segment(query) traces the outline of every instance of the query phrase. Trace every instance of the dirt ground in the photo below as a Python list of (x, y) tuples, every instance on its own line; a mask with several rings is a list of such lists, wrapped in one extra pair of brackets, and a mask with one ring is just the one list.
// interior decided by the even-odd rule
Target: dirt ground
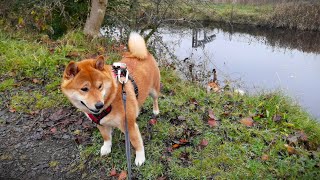
[(78, 144), (87, 145), (91, 143), (91, 135), (96, 126), (85, 119), (84, 115), (71, 107), (60, 109), (51, 109), (43, 110), (29, 114), (25, 114), (14, 112), (6, 108), (0, 109), (0, 179), (76, 179), (81, 179), (83, 172), (76, 171), (76, 166), (80, 159)]

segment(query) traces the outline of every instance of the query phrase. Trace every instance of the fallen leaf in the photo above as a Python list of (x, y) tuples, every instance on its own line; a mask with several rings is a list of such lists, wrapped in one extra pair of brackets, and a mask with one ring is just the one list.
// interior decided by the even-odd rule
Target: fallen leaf
[(31, 110), (30, 115), (35, 115), (39, 114), (39, 110), (35, 110), (37, 111), (32, 111)]
[(125, 180), (127, 177), (127, 172), (123, 170), (119, 175), (118, 180)]
[(202, 139), (200, 143), (201, 148), (202, 147), (206, 147), (208, 144), (209, 143), (208, 140), (204, 139)]
[(157, 121), (156, 119), (150, 119), (149, 122), (149, 124), (154, 125), (158, 122)]
[(212, 109), (209, 109), (208, 112), (210, 119), (217, 120), (216, 116), (214, 114)]
[(189, 141), (185, 139), (181, 139), (179, 140), (180, 144), (185, 144), (189, 142)]
[(35, 77), (32, 81), (34, 82), (32, 83), (38, 84), (40, 81), (37, 79)]
[(172, 147), (174, 149), (181, 147), (180, 146), (180, 144), (173, 144)]
[(219, 124), (216, 120), (212, 119), (210, 119), (208, 120), (208, 124), (212, 129), (212, 127), (216, 127), (220, 125)]
[(157, 179), (158, 180), (166, 180), (168, 178), (166, 176), (162, 176)]
[(198, 105), (198, 101), (194, 98), (191, 98), (190, 101), (190, 103), (196, 105), (197, 106)]
[(13, 113), (16, 112), (16, 109), (11, 107), (10, 106), (9, 112)]
[(304, 142), (307, 142), (308, 140), (308, 136), (303, 132), (305, 131), (300, 131), (298, 132), (299, 138), (300, 140)]
[(57, 131), (56, 127), (54, 127), (50, 129), (51, 133), (56, 133)]
[(282, 120), (282, 116), (280, 115), (274, 115), (273, 117), (273, 121), (276, 122), (280, 122)]
[(294, 147), (287, 145), (289, 144), (284, 144), (284, 145), (287, 149), (287, 151), (290, 155), (295, 154), (296, 154), (296, 151)]
[(298, 136), (296, 135), (289, 135), (287, 138), (287, 139), (290, 145), (291, 144), (297, 144), (298, 142)]
[(110, 176), (116, 176), (117, 174), (116, 169), (114, 168), (112, 168), (110, 172)]
[(267, 154), (263, 154), (261, 158), (264, 162), (265, 161), (269, 160), (269, 156)]
[(246, 117), (248, 118), (244, 118), (240, 120), (240, 124), (241, 123), (248, 127), (252, 127), (254, 122), (252, 118), (250, 117)]

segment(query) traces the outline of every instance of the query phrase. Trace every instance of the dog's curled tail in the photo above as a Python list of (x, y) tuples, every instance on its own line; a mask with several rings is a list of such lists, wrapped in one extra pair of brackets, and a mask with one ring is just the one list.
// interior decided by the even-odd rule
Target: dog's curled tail
[(135, 32), (131, 32), (129, 38), (128, 47), (129, 45), (129, 50), (133, 56), (137, 57), (137, 58), (141, 59), (141, 60), (146, 58), (148, 54), (148, 52), (144, 38), (142, 36)]

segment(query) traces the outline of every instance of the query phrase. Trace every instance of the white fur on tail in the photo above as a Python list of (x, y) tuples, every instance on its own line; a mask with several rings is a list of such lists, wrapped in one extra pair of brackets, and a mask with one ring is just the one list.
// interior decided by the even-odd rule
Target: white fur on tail
[(128, 47), (129, 45), (129, 50), (132, 54), (134, 56), (140, 59), (144, 59), (146, 58), (148, 54), (148, 50), (147, 49), (146, 44), (142, 36), (135, 32), (131, 32), (129, 38)]

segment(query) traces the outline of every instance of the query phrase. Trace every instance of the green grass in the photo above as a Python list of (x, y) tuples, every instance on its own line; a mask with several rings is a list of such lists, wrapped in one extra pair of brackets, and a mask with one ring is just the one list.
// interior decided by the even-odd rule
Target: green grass
[[(208, 178), (225, 179), (319, 179), (320, 153), (318, 148), (320, 143), (320, 125), (299, 107), (293, 104), (290, 99), (280, 92), (263, 93), (253, 96), (241, 96), (230, 91), (207, 94), (204, 88), (192, 83), (183, 81), (169, 68), (162, 67), (161, 72), (163, 88), (159, 103), (161, 113), (155, 125), (151, 126), (149, 122), (152, 114), (152, 101), (148, 98), (138, 119), (139, 126), (144, 140), (146, 155), (146, 163), (140, 167), (133, 166), (133, 174), (140, 179), (156, 179), (160, 177), (166, 177), (170, 179), (204, 179)], [(29, 113), (33, 110), (70, 105), (60, 91), (59, 86), (63, 68), (70, 60), (65, 56), (71, 51), (80, 53), (76, 60), (83, 58), (88, 54), (96, 54), (99, 47), (111, 43), (106, 40), (96, 40), (92, 41), (85, 38), (82, 33), (75, 31), (70, 33), (58, 41), (45, 43), (27, 38), (22, 38), (0, 31), (1, 55), (1, 92), (9, 94), (9, 106), (19, 112)], [(119, 130), (115, 130), (113, 137), (113, 145), (111, 154), (106, 157), (100, 157), (100, 148), (102, 144), (102, 137), (96, 130), (93, 135), (93, 144), (89, 146), (80, 146), (80, 161), (70, 164), (69, 170), (84, 172), (88, 167), (92, 170), (91, 174), (83, 173), (83, 178), (99, 178), (99, 168), (92, 168), (104, 166), (107, 176), (114, 166), (119, 173), (126, 168), (126, 163), (124, 141), (124, 136)], [(207, 122), (209, 118), (208, 110), (212, 110), (220, 124), (216, 127), (209, 127)], [(253, 117), (255, 126), (247, 127), (239, 122), (243, 117)], [(306, 135), (308, 140), (291, 142), (289, 137), (296, 136), (303, 131)], [(181, 139), (186, 139), (189, 143), (178, 148), (172, 146)], [(119, 58), (116, 52), (110, 52), (110, 62)], [(295, 148), (295, 153), (291, 154), (287, 149), (286, 143)], [(208, 141), (208, 145), (202, 148), (199, 144), (204, 139)], [(268, 156), (267, 160), (263, 160), (261, 156)], [(275, 116), (280, 117), (279, 121), (275, 121)], [(49, 50), (54, 47), (54, 52)]]
[[(37, 34), (27, 34), (19, 31), (15, 34), (8, 33), (8, 31), (0, 30), (0, 76), (1, 74), (0, 91), (3, 92), (8, 93), (10, 102), (9, 104), (11, 109), (27, 113), (29, 113), (40, 109), (56, 107), (63, 105), (70, 105), (70, 104), (60, 91), (60, 86), (63, 70), (66, 64), (72, 60), (78, 60), (102, 53), (98, 51), (102, 47), (110, 43), (106, 40), (97, 39), (93, 40), (86, 39), (86, 38), (81, 32), (77, 31), (70, 32), (62, 38), (56, 41), (51, 41), (48, 37)], [(110, 61), (121, 58), (120, 56), (114, 52), (108, 53)], [(68, 55), (73, 53), (74, 51), (80, 55), (74, 57), (68, 58)]]

